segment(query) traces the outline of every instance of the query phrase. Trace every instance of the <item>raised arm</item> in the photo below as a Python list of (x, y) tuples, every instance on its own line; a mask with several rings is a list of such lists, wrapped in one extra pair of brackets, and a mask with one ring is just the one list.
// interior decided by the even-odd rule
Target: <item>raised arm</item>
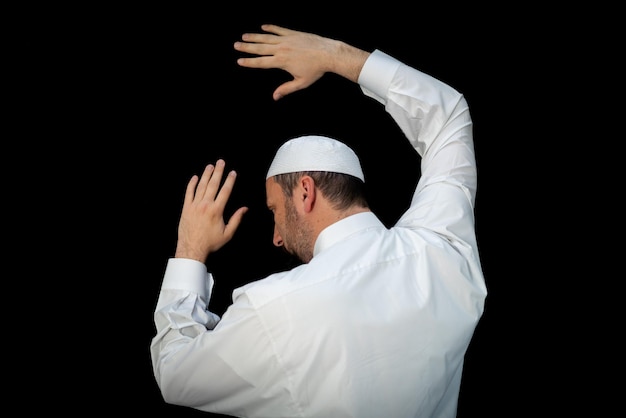
[(309, 33), (297, 31), (274, 25), (266, 24), (261, 27), (266, 33), (247, 33), (242, 35), (242, 40), (235, 43), (234, 48), (238, 51), (258, 56), (240, 58), (236, 61), (239, 65), (245, 67), (266, 69), (275, 68), (284, 70), (293, 76), (293, 80), (281, 84), (273, 93), (274, 100), (278, 100), (287, 95), (310, 86), (328, 72), (335, 73), (353, 82), (357, 82), (361, 70), (370, 53), (340, 41)]

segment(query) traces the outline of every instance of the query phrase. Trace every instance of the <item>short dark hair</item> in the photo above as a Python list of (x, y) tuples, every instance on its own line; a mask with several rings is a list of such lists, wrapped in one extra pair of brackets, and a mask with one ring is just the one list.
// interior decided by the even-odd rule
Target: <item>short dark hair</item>
[(333, 208), (337, 210), (344, 210), (355, 205), (361, 207), (367, 208), (368, 204), (366, 199), (364, 182), (354, 176), (341, 173), (321, 171), (307, 171), (305, 172), (299, 172), (279, 174), (274, 176), (275, 180), (281, 187), (286, 197), (291, 197), (293, 190), (302, 176), (307, 175), (313, 178), (316, 185), (322, 193), (331, 203)]

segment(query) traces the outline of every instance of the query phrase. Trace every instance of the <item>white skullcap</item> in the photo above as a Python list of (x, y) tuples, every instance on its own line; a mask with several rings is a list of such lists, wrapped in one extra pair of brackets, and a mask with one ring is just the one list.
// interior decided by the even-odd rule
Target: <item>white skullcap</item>
[(323, 171), (349, 174), (364, 181), (364, 175), (358, 158), (354, 151), (342, 142), (326, 137), (313, 135), (297, 137), (286, 142), (278, 149), (267, 173), (266, 179), (279, 174), (308, 171)]

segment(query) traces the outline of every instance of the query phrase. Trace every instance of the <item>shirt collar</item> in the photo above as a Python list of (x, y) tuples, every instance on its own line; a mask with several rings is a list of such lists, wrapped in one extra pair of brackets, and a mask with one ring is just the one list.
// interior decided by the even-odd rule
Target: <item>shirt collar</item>
[(332, 224), (321, 231), (316, 241), (314, 249), (314, 256), (318, 254), (336, 243), (345, 239), (349, 236), (363, 230), (376, 227), (385, 227), (373, 212), (369, 211), (352, 215)]

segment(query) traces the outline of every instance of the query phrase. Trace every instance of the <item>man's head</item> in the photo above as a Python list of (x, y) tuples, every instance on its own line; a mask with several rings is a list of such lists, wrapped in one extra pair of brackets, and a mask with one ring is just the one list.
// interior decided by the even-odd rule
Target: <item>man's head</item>
[(274, 244), (280, 246), (306, 263), (312, 258), (315, 242), (321, 230), (333, 223), (352, 214), (369, 210), (364, 193), (364, 176), (359, 160), (354, 151), (342, 142), (324, 136), (303, 136), (288, 141), (279, 148), (269, 169), (266, 178), (266, 186), (267, 206), (274, 213)]

